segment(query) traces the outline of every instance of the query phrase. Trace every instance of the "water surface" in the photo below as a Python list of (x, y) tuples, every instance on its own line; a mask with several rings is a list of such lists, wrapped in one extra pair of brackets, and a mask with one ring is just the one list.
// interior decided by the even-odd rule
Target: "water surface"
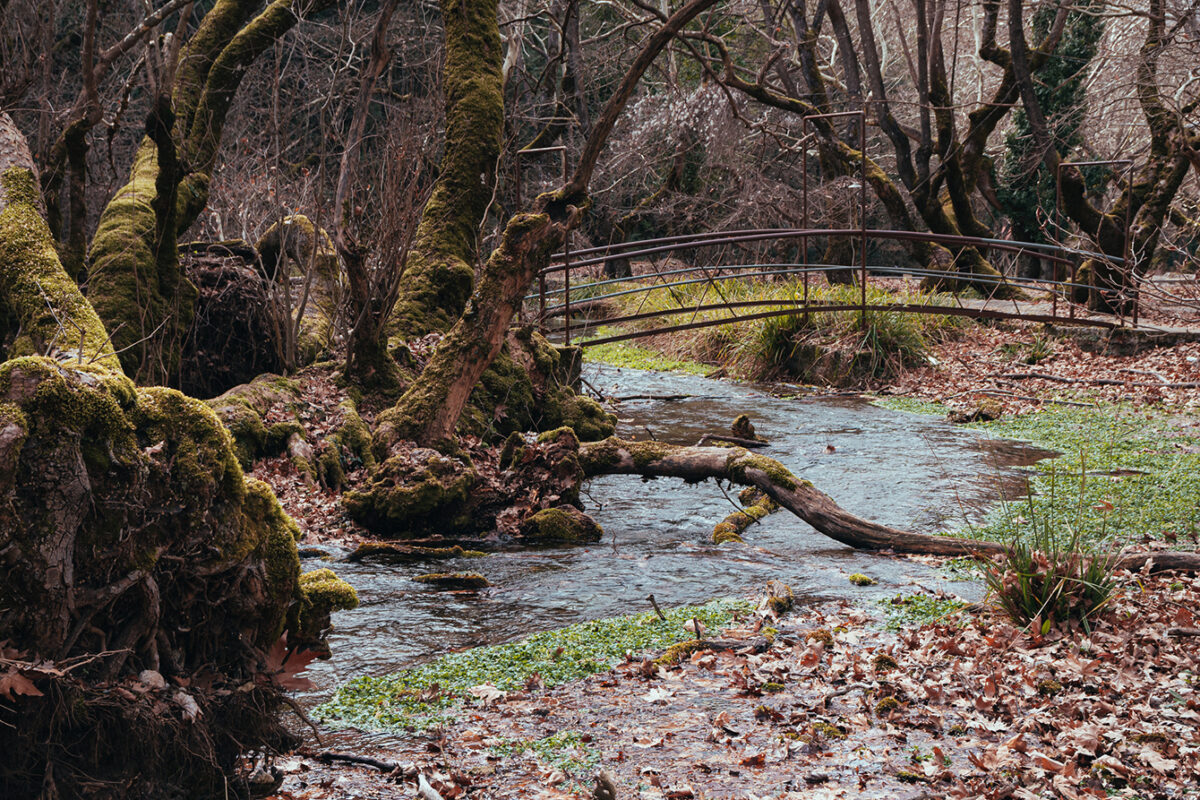
[[(712, 527), (734, 509), (738, 487), (725, 487), (728, 497), (712, 482), (690, 486), (679, 480), (608, 476), (589, 481), (583, 493), (587, 511), (604, 527), (605, 536), (598, 545), (511, 550), (476, 559), (430, 564), (339, 563), (332, 566), (359, 591), (361, 608), (337, 614), (331, 642), (335, 658), (309, 669), (319, 689), (308, 700), (322, 699), (338, 683), (360, 674), (382, 674), (457, 649), (509, 640), (532, 632), (596, 618), (648, 610), (647, 595), (653, 593), (662, 605), (700, 603), (717, 596), (743, 595), (773, 578), (788, 582), (802, 598), (855, 597), (867, 602), (923, 588), (946, 588), (972, 600), (979, 595), (975, 583), (949, 583), (935, 571), (913, 561), (854, 550), (826, 538), (786, 511), (773, 514), (745, 532), (746, 545), (713, 546)], [(778, 396), (780, 390), (677, 374), (587, 365), (584, 378), (608, 397), (687, 395), (681, 400), (625, 400), (617, 406), (622, 436), (693, 445), (704, 433), (725, 432), (736, 415), (746, 412), (771, 446), (763, 451), (813, 483), (854, 514), (895, 527), (929, 533), (954, 529), (980, 517), (1002, 492), (1015, 493), (1023, 483), (1016, 468), (1048, 454), (1029, 445), (994, 439), (936, 418), (882, 409), (856, 398)], [(479, 594), (440, 594), (410, 580), (418, 573), (477, 569), (496, 585)], [(846, 576), (859, 571), (879, 581), (875, 587), (852, 587)], [(305, 569), (315, 569), (321, 562), (305, 559)]]

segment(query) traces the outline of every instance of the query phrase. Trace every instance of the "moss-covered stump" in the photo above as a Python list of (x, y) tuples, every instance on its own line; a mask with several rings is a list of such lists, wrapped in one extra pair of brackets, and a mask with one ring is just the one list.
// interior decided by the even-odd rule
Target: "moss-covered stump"
[[(187, 785), (189, 796), (204, 797), (229, 783), (231, 795), (241, 794), (236, 778), (240, 755), (251, 749), (280, 746), (289, 738), (275, 719), (280, 704), (271, 682), (269, 653), (286, 631), (292, 643), (318, 646), (333, 609), (347, 606), (353, 591), (330, 575), (302, 582), (295, 541), (299, 533), (264, 482), (245, 479), (228, 432), (208, 405), (166, 388), (136, 389), (125, 377), (105, 369), (28, 356), (0, 364), (0, 552), (6, 579), (0, 583), (0, 639), (32, 661), (91, 659), (60, 682), (44, 684), (43, 697), (19, 695), (0, 704), (0, 747), (12, 756), (0, 765), (0, 794), (6, 797), (37, 796), (51, 768), (59, 797), (170, 797), (169, 785)], [(113, 694), (114, 685), (148, 669), (188, 686), (199, 670), (207, 676), (202, 687), (176, 688), (154, 718), (143, 718), (143, 707)], [(133, 740), (160, 748), (154, 755), (177, 759), (171, 771), (147, 770), (128, 748)], [(235, 689), (249, 682), (263, 689), (222, 695), (208, 687)], [(186, 721), (192, 707), (201, 711), (197, 721)]]
[(480, 558), (487, 555), (484, 551), (465, 549), (459, 545), (444, 547), (429, 547), (410, 545), (394, 542), (365, 542), (360, 544), (345, 559), (349, 562), (357, 562), (366, 560), (408, 563), (463, 558)]
[(484, 576), (476, 572), (454, 572), (450, 573), (433, 573), (416, 576), (413, 580), (439, 590), (476, 590), (489, 587), (490, 583)]
[(562, 505), (552, 508), (540, 510), (527, 518), (521, 526), (522, 537), (527, 541), (535, 543), (583, 543), (599, 541), (604, 536), (601, 526), (577, 508), (569, 505)]
[[(500, 352), (484, 372), (469, 397), (456, 429), (459, 435), (477, 436), (486, 442), (494, 443), (515, 432), (551, 430), (566, 426), (572, 428), (581, 441), (595, 441), (611, 435), (615, 429), (616, 419), (591, 398), (575, 394), (570, 383), (578, 377), (578, 353), (575, 348), (556, 348), (536, 331), (523, 327), (510, 330)], [(401, 403), (379, 414), (375, 433), (376, 451), (382, 453), (398, 442), (412, 438), (424, 422), (412, 409), (420, 405)], [(415, 367), (423, 366), (425, 359), (417, 359), (415, 353), (430, 350), (430, 344), (424, 340), (419, 343), (392, 342), (392, 352), (401, 360), (413, 360)], [(409, 398), (436, 394), (444, 389), (433, 374), (422, 373), (420, 385), (408, 385)], [(431, 337), (435, 346), (441, 337)]]
[(288, 645), (293, 646), (302, 646), (315, 651), (327, 659), (331, 654), (325, 639), (332, 628), (331, 616), (334, 611), (355, 609), (359, 603), (358, 596), (352, 586), (337, 577), (331, 569), (323, 568), (301, 574), (299, 578), (299, 586), (302, 602), (292, 608), (293, 618), (289, 620), (290, 635)]
[(470, 511), (468, 499), (479, 480), (473, 464), (468, 460), (443, 455), (432, 449), (415, 447), (410, 445), (398, 447), (373, 475), (370, 486), (364, 491), (349, 491), (344, 496), (345, 506), (356, 521), (372, 532), (407, 538), (414, 538), (430, 534), (464, 534), (481, 530)]
[(740, 439), (765, 442), (766, 439), (758, 435), (748, 415), (740, 414), (733, 422), (731, 426), (731, 433), (736, 437)]

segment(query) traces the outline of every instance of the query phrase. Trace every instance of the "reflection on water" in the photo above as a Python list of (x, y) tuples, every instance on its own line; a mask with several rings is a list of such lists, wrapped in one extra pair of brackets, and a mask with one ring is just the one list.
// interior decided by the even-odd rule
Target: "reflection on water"
[[(319, 689), (309, 700), (322, 698), (339, 682), (359, 674), (379, 674), (453, 650), (511, 639), (528, 633), (588, 619), (648, 610), (646, 595), (653, 592), (663, 606), (699, 602), (718, 596), (744, 593), (774, 578), (787, 582), (803, 597), (857, 596), (867, 600), (944, 585), (935, 572), (911, 561), (858, 552), (825, 538), (785, 511), (772, 515), (746, 532), (747, 544), (716, 547), (710, 542), (712, 527), (734, 508), (715, 485), (611, 476), (590, 481), (583, 496), (588, 510), (605, 529), (604, 540), (594, 546), (502, 551), (481, 560), (419, 564), (341, 563), (335, 569), (359, 590), (361, 608), (336, 614), (332, 661), (314, 665), (310, 672)], [(938, 419), (880, 409), (858, 399), (805, 397), (779, 398), (755, 387), (680, 375), (588, 365), (584, 377), (608, 395), (692, 395), (677, 401), (631, 400), (620, 404), (620, 435), (647, 438), (647, 427), (658, 440), (692, 445), (705, 433), (727, 430), (735, 415), (746, 412), (772, 447), (762, 450), (817, 486), (854, 514), (900, 528), (928, 532), (952, 529), (979, 517), (1001, 492), (1013, 497), (1024, 484), (1014, 467), (1032, 463), (1048, 453), (1022, 444), (993, 440)], [(483, 572), (496, 587), (473, 596), (432, 592), (409, 578), (433, 570), (473, 569)], [(875, 587), (851, 587), (845, 576), (862, 571), (880, 581)], [(951, 589), (963, 595), (979, 591), (974, 585), (957, 583)], [(306, 560), (305, 569), (317, 568), (320, 562)]]

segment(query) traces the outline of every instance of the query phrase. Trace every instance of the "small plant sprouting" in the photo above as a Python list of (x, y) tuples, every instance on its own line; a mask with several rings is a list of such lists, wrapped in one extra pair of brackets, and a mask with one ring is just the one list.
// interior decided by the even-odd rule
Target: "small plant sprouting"
[[(1081, 520), (1084, 512), (1081, 502), (1075, 525), (1068, 521), (1056, 522), (1051, 515), (1040, 514), (1031, 494), (1027, 499), (1023, 523), (1024, 531), (1009, 542), (1007, 553), (984, 567), (984, 578), (995, 604), (1014, 621), (1045, 635), (1055, 624), (1075, 620), (1088, 629), (1089, 621), (1112, 599), (1117, 583), (1114, 573), (1117, 553), (1111, 547), (1104, 549), (1089, 544), (1092, 540), (1083, 536)], [(1082, 485), (1087, 479), (1087, 470), (1081, 470), (1079, 498), (1086, 496)], [(1051, 480), (1050, 489), (1053, 494), (1055, 483)]]

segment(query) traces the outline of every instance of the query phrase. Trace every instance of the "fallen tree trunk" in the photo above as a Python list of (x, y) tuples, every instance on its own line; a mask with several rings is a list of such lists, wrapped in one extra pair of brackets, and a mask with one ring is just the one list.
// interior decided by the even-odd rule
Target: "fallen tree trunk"
[[(648, 477), (676, 477), (692, 483), (714, 479), (755, 487), (825, 536), (857, 549), (888, 550), (898, 553), (956, 556), (987, 557), (1004, 554), (1008, 548), (1002, 543), (904, 531), (857, 517), (839, 506), (834, 500), (807, 481), (797, 478), (780, 462), (739, 448), (719, 447), (690, 447), (651, 441), (634, 442), (611, 437), (600, 442), (580, 444), (579, 462), (587, 478), (610, 474), (624, 474)], [(1200, 554), (1187, 552), (1141, 552), (1121, 555), (1116, 561), (1116, 568), (1138, 570), (1148, 565), (1151, 572), (1176, 570), (1200, 571)]]

